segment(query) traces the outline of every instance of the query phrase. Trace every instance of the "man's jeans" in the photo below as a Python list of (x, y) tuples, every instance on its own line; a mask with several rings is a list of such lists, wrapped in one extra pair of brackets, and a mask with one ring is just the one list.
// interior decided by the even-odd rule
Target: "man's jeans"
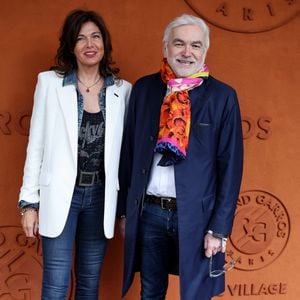
[(141, 292), (141, 300), (161, 300), (165, 299), (168, 285), (168, 272), (170, 265), (170, 258), (175, 256), (178, 264), (178, 228), (177, 211), (170, 211), (162, 209), (158, 204), (144, 203), (143, 212), (140, 218), (139, 244), (141, 256), (141, 283), (142, 287)]
[(76, 250), (75, 261), (76, 293), (75, 300), (98, 300), (99, 277), (107, 245), (107, 240), (104, 235), (103, 226), (104, 196), (104, 187), (100, 185), (96, 185), (91, 187), (75, 187), (72, 200), (70, 211), (62, 234), (55, 238), (42, 237), (43, 253), (43, 277), (42, 300), (66, 300), (70, 282), (74, 241)]

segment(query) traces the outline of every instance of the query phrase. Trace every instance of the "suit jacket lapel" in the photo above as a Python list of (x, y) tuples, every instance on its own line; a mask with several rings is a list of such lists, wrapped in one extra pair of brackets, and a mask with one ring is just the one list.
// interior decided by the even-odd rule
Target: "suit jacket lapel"
[(159, 129), (160, 114), (161, 106), (165, 97), (167, 88), (166, 84), (161, 80), (161, 76), (160, 73), (157, 73), (157, 77), (155, 78), (156, 82), (152, 85), (156, 87), (150, 91), (150, 97), (146, 98), (149, 99), (149, 104), (147, 104), (150, 110), (149, 116), (150, 120), (151, 128), (151, 135), (157, 138)]
[(118, 113), (121, 108), (122, 101), (121, 100), (121, 95), (119, 95), (119, 91), (117, 90), (116, 85), (108, 86), (106, 90), (106, 103), (105, 138), (105, 154), (104, 158), (105, 166), (106, 171), (108, 167), (108, 162), (112, 161), (111, 155), (114, 153), (113, 148), (114, 138), (113, 140), (115, 130), (121, 130), (120, 126), (123, 126), (123, 119), (121, 120), (118, 119), (118, 116), (123, 115)]
[(191, 126), (197, 122), (201, 113), (202, 109), (206, 104), (210, 94), (210, 87), (209, 89), (210, 84), (209, 79), (206, 79), (202, 85), (190, 91), (189, 94), (191, 102)]

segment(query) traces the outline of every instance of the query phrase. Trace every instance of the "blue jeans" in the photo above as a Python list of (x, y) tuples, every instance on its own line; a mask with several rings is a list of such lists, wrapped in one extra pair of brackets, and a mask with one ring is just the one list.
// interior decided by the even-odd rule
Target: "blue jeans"
[(98, 300), (99, 279), (102, 265), (107, 246), (107, 240), (104, 235), (103, 226), (104, 202), (104, 187), (100, 185), (96, 185), (91, 187), (75, 187), (68, 217), (63, 231), (58, 237), (54, 238), (42, 237), (43, 255), (43, 271), (42, 300), (65, 300), (67, 296), (70, 283), (73, 250), (75, 241), (75, 275), (76, 279), (75, 300)]
[(178, 228), (177, 211), (170, 211), (162, 209), (158, 204), (144, 203), (143, 211), (139, 223), (139, 251), (141, 256), (140, 260), (141, 272), (141, 300), (161, 300), (165, 299), (168, 286), (168, 274), (171, 266), (174, 262), (178, 265)]

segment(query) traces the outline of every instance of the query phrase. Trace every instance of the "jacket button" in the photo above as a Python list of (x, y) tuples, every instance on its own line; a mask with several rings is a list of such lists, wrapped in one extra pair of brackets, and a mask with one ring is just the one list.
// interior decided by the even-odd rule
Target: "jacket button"
[(154, 137), (152, 136), (150, 136), (150, 141), (154, 141)]
[(141, 172), (144, 176), (147, 172), (147, 170), (146, 169), (142, 169)]

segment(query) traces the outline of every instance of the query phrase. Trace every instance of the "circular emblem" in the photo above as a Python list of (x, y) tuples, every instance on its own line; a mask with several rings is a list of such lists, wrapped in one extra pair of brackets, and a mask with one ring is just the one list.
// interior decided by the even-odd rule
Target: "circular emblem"
[(251, 33), (267, 31), (282, 26), (299, 14), (300, 10), (300, 0), (272, 0), (268, 1), (254, 0), (242, 0), (238, 1), (234, 0), (221, 1), (217, 0), (185, 0), (186, 3), (199, 15), (214, 25), (230, 31)]
[[(41, 240), (38, 238), (27, 238), (23, 232), (22, 228), (19, 226), (0, 226), (0, 299), (41, 299), (42, 258)], [(70, 295), (72, 292), (72, 285), (71, 287)]]
[(232, 253), (235, 258), (239, 258), (235, 268), (242, 270), (255, 270), (260, 269), (270, 264), (279, 257), (288, 242), (290, 230), (290, 223), (288, 214), (284, 206), (280, 200), (273, 195), (267, 192), (259, 190), (252, 190), (241, 193), (239, 196), (234, 222), (233, 230), (230, 239), (232, 247)]

